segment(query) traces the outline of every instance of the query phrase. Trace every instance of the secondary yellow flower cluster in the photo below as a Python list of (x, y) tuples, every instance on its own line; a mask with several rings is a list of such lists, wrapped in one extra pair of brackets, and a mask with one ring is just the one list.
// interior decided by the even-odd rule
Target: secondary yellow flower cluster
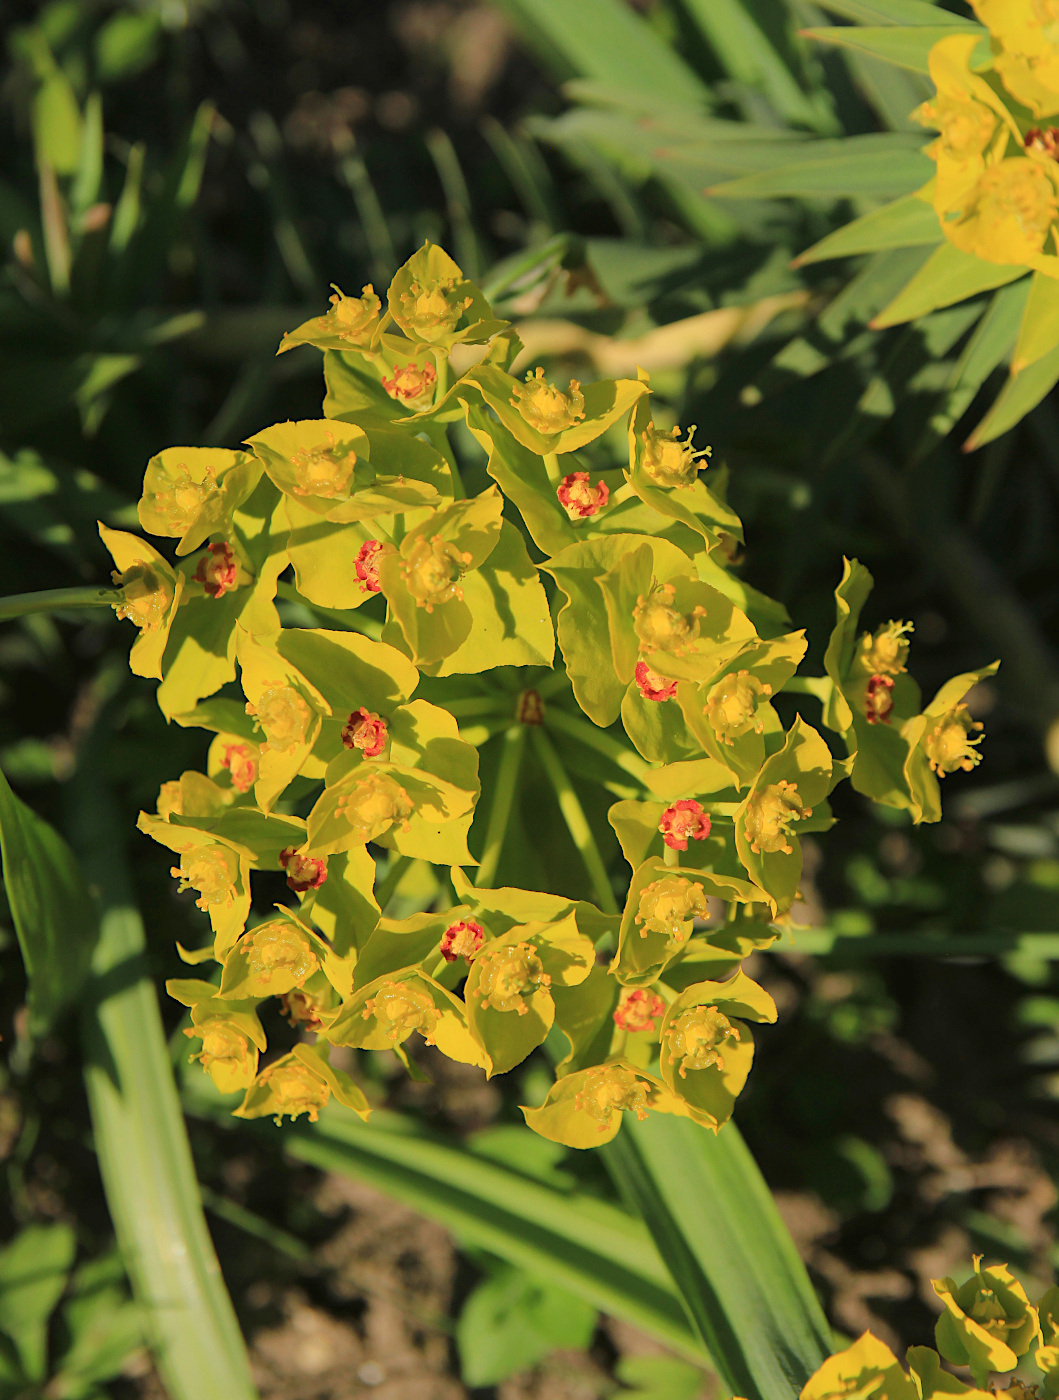
[[(907, 625), (857, 633), (871, 576), (851, 562), (836, 596), (838, 619), (827, 653), (825, 722), (846, 741), (844, 761), (800, 714), (786, 726), (774, 705), (807, 651), (781, 607), (741, 582), (730, 566), (743, 526), (724, 498), (725, 474), (679, 430), (655, 425), (647, 378), (555, 386), (539, 370), (512, 375), (519, 340), (442, 250), (425, 246), (396, 275), (384, 301), (368, 286), (284, 339), (324, 350), (324, 417), (271, 425), (236, 449), (168, 448), (149, 461), (138, 515), (145, 530), (175, 543), (174, 561), (140, 537), (100, 527), (122, 591), (117, 610), (140, 628), (129, 659), (136, 673), (159, 680), (158, 702), (170, 720), (211, 733), (206, 769), (167, 782), (139, 827), (174, 854), (173, 875), (211, 921), (213, 944), (183, 956), (219, 964), (213, 980), (180, 978), (169, 989), (188, 1009), (196, 1056), (223, 1092), (242, 1092), (241, 1116), (316, 1114), (331, 1097), (366, 1115), (365, 1094), (330, 1057), (331, 1047), (394, 1051), (413, 1072), (405, 1044), (415, 1032), (448, 1057), (500, 1074), (523, 1062), (558, 1027), (570, 1045), (553, 1088), (525, 1117), (540, 1134), (578, 1148), (613, 1138), (625, 1113), (676, 1112), (716, 1130), (729, 1118), (755, 1054), (749, 1023), (775, 1020), (773, 999), (740, 969), (747, 954), (770, 945), (799, 888), (802, 834), (830, 827), (829, 793), (844, 776), (877, 801), (937, 820), (940, 776), (978, 762), (978, 733), (963, 700), (980, 673), (956, 677), (925, 709), (907, 672)], [(621, 913), (604, 869), (585, 863), (601, 908), (567, 895), (472, 885), (468, 839), (479, 796), (478, 742), (521, 725), (572, 738), (593, 766), (616, 760), (626, 781), (607, 816), (632, 875)], [(388, 917), (375, 866), (421, 860), (446, 870), (455, 902), (399, 921)], [(468, 499), (446, 433), (460, 419), (478, 444), (494, 484)], [(298, 1035), (292, 1050), (260, 1066), (267, 1044), (259, 1007), (275, 998)], [(284, 872), (290, 902), (253, 919), (252, 889), (260, 871)], [(593, 841), (556, 749), (561, 812), (580, 851)], [(496, 728), (472, 743), (455, 714), (491, 714)], [(554, 611), (527, 541), (554, 582)], [(557, 632), (566, 668), (551, 677)]]
[[(867, 1331), (852, 1346), (828, 1359), (802, 1389), (801, 1400), (846, 1400), (853, 1395), (890, 1400), (930, 1400), (943, 1396), (956, 1396), (963, 1400), (993, 1400), (994, 1391), (987, 1388), (991, 1373), (1008, 1373), (1031, 1357), (1042, 1377), (1038, 1383), (1011, 1382), (1011, 1393), (1022, 1398), (1059, 1395), (1059, 1287), (1050, 1287), (1034, 1306), (1005, 1263), (982, 1267), (982, 1256), (975, 1256), (972, 1276), (959, 1286), (950, 1278), (933, 1280), (934, 1291), (945, 1306), (935, 1328), (936, 1351), (922, 1346), (908, 1349), (906, 1372), (888, 1347)], [(975, 1386), (966, 1386), (941, 1366), (941, 1360), (970, 1369)]]
[(912, 115), (941, 134), (927, 150), (938, 166), (931, 196), (946, 237), (959, 248), (988, 262), (1026, 266), (1059, 279), (1059, 127), (1049, 123), (1059, 116), (1059, 3), (1055, 0), (971, 0), (976, 13), (989, 30), (991, 42), (987, 50), (976, 32), (952, 34), (938, 41), (930, 52), (929, 68), (938, 93)]

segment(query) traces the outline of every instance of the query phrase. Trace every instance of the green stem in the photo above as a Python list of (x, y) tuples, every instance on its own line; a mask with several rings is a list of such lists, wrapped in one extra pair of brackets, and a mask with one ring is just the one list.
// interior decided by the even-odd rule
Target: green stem
[(506, 733), (489, 815), (482, 858), (475, 875), (475, 886), (480, 888), (489, 886), (494, 879), (508, 828), (516, 791), (526, 735), (526, 726), (515, 724)]
[(5, 621), (32, 614), (76, 609), (114, 606), (123, 599), (123, 591), (93, 587), (72, 587), (34, 592), (0, 598), (0, 621)]
[(399, 883), (413, 861), (412, 857), (395, 855), (388, 868), (386, 874), (375, 889), (375, 898), (381, 912), (385, 913), (386, 907), (393, 896)]
[(586, 721), (557, 708), (549, 707), (545, 711), (545, 725), (596, 750), (642, 784), (651, 766), (632, 749), (605, 731)]
[(562, 478), (562, 473), (557, 453), (549, 453), (543, 455), (543, 460), (549, 481), (556, 485), (559, 484)]
[(600, 907), (607, 913), (617, 913), (618, 909), (602, 858), (581, 804), (563, 764), (547, 735), (542, 728), (533, 728), (532, 736), (538, 757), (555, 792), (561, 812), (584, 863)]

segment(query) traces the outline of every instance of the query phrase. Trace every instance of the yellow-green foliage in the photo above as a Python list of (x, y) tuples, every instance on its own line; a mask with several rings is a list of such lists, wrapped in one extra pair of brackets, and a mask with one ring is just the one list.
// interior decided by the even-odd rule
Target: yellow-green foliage
[[(648, 378), (556, 387), (539, 371), (511, 376), (519, 339), (442, 250), (427, 245), (397, 273), (384, 304), (370, 286), (288, 335), (280, 349), (306, 343), (324, 349), (325, 417), (264, 428), (240, 450), (167, 448), (148, 463), (139, 515), (145, 531), (177, 541), (173, 565), (144, 540), (100, 527), (124, 594), (118, 610), (140, 628), (131, 667), (159, 681), (158, 702), (168, 718), (213, 732), (206, 769), (166, 783), (140, 828), (174, 853), (173, 873), (210, 918), (214, 944), (184, 958), (221, 963), (220, 985), (188, 978), (169, 988), (189, 1008), (197, 1056), (222, 1091), (243, 1091), (242, 1116), (315, 1114), (332, 1097), (364, 1115), (369, 1105), (354, 1080), (328, 1063), (330, 1045), (403, 1051), (413, 1031), (451, 1058), (500, 1074), (522, 1062), (557, 1025), (570, 1045), (554, 1089), (526, 1118), (544, 1136), (585, 1148), (613, 1138), (624, 1111), (682, 1113), (716, 1130), (729, 1118), (754, 1056), (749, 1022), (775, 1020), (772, 998), (738, 969), (744, 956), (773, 942), (799, 887), (802, 833), (829, 827), (828, 794), (843, 776), (875, 800), (936, 821), (939, 776), (979, 760), (963, 697), (977, 676), (953, 680), (924, 712), (906, 669), (908, 627), (897, 623), (858, 641), (857, 622), (871, 577), (848, 562), (819, 696), (849, 755), (841, 761), (801, 716), (786, 731), (772, 701), (793, 678), (807, 646), (780, 607), (741, 582), (731, 568), (743, 528), (724, 498), (725, 475), (675, 430), (654, 425)], [(643, 799), (616, 801), (609, 816), (633, 875), (621, 914), (604, 879), (594, 887), (606, 908), (552, 894), (475, 887), (467, 840), (479, 796), (478, 753), (443, 704), (414, 697), (422, 675), (458, 711), (472, 672), (553, 665), (556, 632), (574, 699), (595, 726), (621, 724), (644, 762), (609, 739), (647, 779)], [(450, 868), (456, 905), (396, 922), (379, 908), (372, 848)], [(459, 418), (483, 447), (495, 486), (466, 499), (445, 432)], [(314, 1041), (257, 1070), (266, 1042), (256, 1007), (269, 996)], [(283, 870), (300, 903), (246, 929), (255, 872)], [(577, 451), (626, 424), (627, 465), (589, 471)], [(334, 625), (282, 628), (276, 602), (280, 577), (290, 570), (286, 594)], [(525, 691), (506, 724), (547, 724), (550, 701)], [(365, 636), (355, 610), (375, 598), (386, 616)], [(528, 546), (527, 535), (554, 582), (555, 616)], [(597, 961), (597, 946), (615, 949), (609, 968)]]

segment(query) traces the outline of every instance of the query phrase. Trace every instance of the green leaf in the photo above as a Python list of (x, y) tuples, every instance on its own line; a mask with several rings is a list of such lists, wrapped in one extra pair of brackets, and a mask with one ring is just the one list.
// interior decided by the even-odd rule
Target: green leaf
[(205, 1222), (188, 1140), (175, 1088), (155, 988), (145, 965), (146, 940), (140, 915), (132, 899), (122, 858), (122, 834), (102, 772), (85, 762), (68, 788), (74, 844), (84, 865), (92, 870), (101, 928), (82, 1025), (86, 1079), (96, 1149), (110, 1213), (137, 1300), (144, 1309), (154, 1356), (166, 1390), (173, 1400), (256, 1400), (246, 1351)]
[[(575, 1191), (571, 1178), (556, 1172), (535, 1180), (533, 1164), (541, 1161), (541, 1140), (527, 1128), (505, 1128), (513, 1148), (500, 1163), (487, 1156), (488, 1132), (460, 1147), (426, 1130), (415, 1120), (376, 1110), (368, 1123), (354, 1123), (347, 1114), (324, 1108), (316, 1125), (297, 1120), (284, 1130), (282, 1146), (295, 1159), (366, 1182), (452, 1230), (460, 1241), (483, 1249), (660, 1338), (683, 1355), (702, 1362), (707, 1357), (690, 1327), (665, 1265), (639, 1219), (608, 1203)], [(226, 1105), (203, 1076), (196, 1076), (184, 1089), (189, 1112), (229, 1122)]]
[(940, 243), (944, 237), (938, 217), (932, 205), (921, 198), (920, 193), (906, 196), (851, 222), (822, 239), (796, 258), (793, 265), (798, 267), (833, 258), (847, 257), (892, 248), (920, 246)]
[(481, 1283), (469, 1296), (458, 1319), (456, 1333), (463, 1381), (470, 1387), (491, 1386), (537, 1364), (557, 1349), (585, 1350), (591, 1339), (596, 1324), (596, 1309), (583, 1300), (521, 1270), (508, 1267)]
[(821, 0), (822, 8), (860, 24), (881, 24), (933, 26), (937, 24), (940, 17), (944, 14), (945, 23), (964, 28), (982, 29), (975, 22), (940, 8), (931, 0)]
[(716, 185), (707, 191), (710, 195), (734, 199), (751, 198), (802, 197), (829, 199), (871, 196), (900, 196), (915, 190), (934, 176), (934, 165), (918, 148), (922, 143), (920, 138), (895, 133), (857, 136), (838, 141), (813, 143), (800, 148), (797, 158), (775, 167)]
[(872, 329), (880, 329), (908, 322), (986, 291), (1006, 285), (1026, 275), (1028, 269), (1023, 266), (1004, 265), (986, 262), (946, 241), (941, 244), (904, 288), (870, 323)]
[(653, 1354), (627, 1355), (621, 1358), (615, 1369), (616, 1377), (630, 1389), (622, 1392), (622, 1400), (699, 1400), (704, 1388), (704, 1376), (701, 1369), (674, 1357)]
[(25, 1375), (30, 1381), (44, 1381), (48, 1371), (47, 1352), (48, 1319), (64, 1290), (76, 1247), (73, 1229), (67, 1224), (31, 1225), (24, 1229), (0, 1253), (0, 1330), (15, 1343)]
[(29, 982), (30, 1028), (37, 1035), (53, 1025), (58, 1015), (74, 1003), (82, 988), (98, 933), (85, 881), (74, 856), (62, 837), (13, 793), (5, 777), (0, 772), (0, 848), (3, 858), (3, 878)]
[(1059, 346), (1016, 375), (1010, 378), (991, 408), (964, 445), (964, 451), (972, 451), (996, 439), (1012, 428), (1028, 413), (1039, 404), (1059, 380)]
[(929, 54), (935, 44), (945, 38), (967, 32), (967, 25), (942, 25), (903, 27), (869, 27), (849, 26), (813, 28), (800, 31), (803, 36), (824, 43), (837, 45), (855, 50), (918, 73), (929, 74)]
[(622, 1132), (602, 1150), (603, 1160), (623, 1195), (641, 1213), (671, 1271), (727, 1390), (752, 1400), (774, 1400), (797, 1393), (831, 1351), (831, 1333), (809, 1279), (758, 1168), (733, 1123), (715, 1135), (686, 1118), (652, 1113), (641, 1123), (629, 1115)]
[(1012, 373), (1017, 375), (1059, 345), (1059, 280), (1036, 271), (1032, 278), (1011, 366)]
[(665, 93), (669, 102), (704, 110), (709, 102), (709, 94), (699, 78), (636, 12), (620, 0), (502, 0), (503, 6), (516, 21), (529, 44), (547, 59), (561, 77), (581, 76), (647, 95)]

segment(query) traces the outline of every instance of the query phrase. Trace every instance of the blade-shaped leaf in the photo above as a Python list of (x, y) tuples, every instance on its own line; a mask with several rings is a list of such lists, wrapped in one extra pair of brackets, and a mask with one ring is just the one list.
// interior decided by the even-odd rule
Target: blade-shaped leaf
[(955, 34), (967, 33), (965, 25), (935, 25), (929, 26), (900, 27), (892, 26), (869, 27), (851, 26), (813, 28), (801, 31), (802, 36), (823, 43), (842, 46), (880, 58), (890, 63), (924, 74), (929, 72), (929, 54), (934, 44)]
[(812, 147), (800, 149), (795, 159), (769, 170), (758, 172), (713, 186), (709, 193), (728, 198), (767, 198), (800, 196), (832, 199), (871, 195), (896, 197), (911, 192), (926, 183), (934, 175), (934, 165), (918, 148), (921, 143), (917, 137), (893, 133), (851, 137), (839, 142), (820, 142), (814, 154)]
[(870, 323), (873, 329), (880, 329), (908, 322), (986, 291), (1006, 285), (1026, 275), (1025, 267), (986, 262), (946, 242), (941, 244), (907, 285)]
[(821, 0), (821, 7), (832, 13), (846, 18), (860, 24), (873, 25), (937, 25), (943, 15), (945, 23), (964, 28), (982, 29), (975, 22), (941, 9), (930, 0)]
[(1012, 372), (1016, 375), (1054, 349), (1059, 342), (1059, 281), (1037, 271), (1032, 279), (1012, 363)]
[(849, 223), (818, 242), (793, 261), (797, 267), (832, 258), (846, 257), (890, 248), (923, 246), (942, 242), (943, 235), (938, 217), (932, 205), (916, 194), (904, 197)]
[(1013, 427), (1038, 404), (1059, 380), (1059, 347), (1057, 347), (1009, 380), (989, 411), (964, 445), (964, 451), (972, 451), (999, 437)]
[(751, 1154), (732, 1123), (715, 1136), (688, 1119), (655, 1114), (638, 1124), (630, 1115), (616, 1139), (602, 1150), (607, 1167), (622, 1193), (642, 1214), (729, 1391), (752, 1400), (781, 1400), (797, 1393), (831, 1351), (830, 1331), (803, 1264)]
[(61, 836), (13, 793), (5, 777), (0, 773), (0, 848), (3, 858), (3, 878), (27, 974), (31, 1031), (38, 1034), (53, 1024), (57, 1016), (75, 1002), (83, 985), (98, 932), (86, 885), (74, 855)]
[(47, 1351), (48, 1319), (64, 1290), (76, 1249), (76, 1239), (71, 1226), (64, 1224), (28, 1225), (0, 1253), (0, 1331), (15, 1343), (26, 1378), (42, 1382), (47, 1374)]

